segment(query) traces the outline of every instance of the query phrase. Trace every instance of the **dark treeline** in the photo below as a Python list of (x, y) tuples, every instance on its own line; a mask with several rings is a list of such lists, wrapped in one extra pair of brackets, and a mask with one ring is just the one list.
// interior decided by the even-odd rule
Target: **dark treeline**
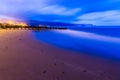
[(24, 26), (12, 25), (6, 25), (0, 24), (0, 28), (3, 29), (26, 29), (39, 30), (47, 30), (54, 29), (58, 29), (63, 30), (61, 29), (66, 29), (68, 28), (56, 27), (52, 27), (54, 26), (49, 27), (45, 26)]

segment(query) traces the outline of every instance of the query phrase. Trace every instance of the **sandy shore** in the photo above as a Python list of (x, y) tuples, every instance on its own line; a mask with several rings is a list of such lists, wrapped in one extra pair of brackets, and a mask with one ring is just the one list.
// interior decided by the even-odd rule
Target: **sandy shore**
[(105, 59), (97, 58), (99, 57), (91, 56), (86, 54), (82, 54), (68, 51), (66, 50), (60, 49), (51, 45), (45, 43), (39, 42), (33, 38), (31, 31), (27, 30), (0, 30), (0, 80), (120, 80), (120, 63), (119, 61), (117, 62)]

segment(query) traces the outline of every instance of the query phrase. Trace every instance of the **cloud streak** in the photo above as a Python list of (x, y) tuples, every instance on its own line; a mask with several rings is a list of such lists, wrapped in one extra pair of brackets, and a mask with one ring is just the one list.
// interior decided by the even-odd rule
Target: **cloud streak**
[(120, 25), (120, 21), (119, 23), (120, 19), (120, 10), (112, 10), (108, 11), (96, 12), (84, 14), (76, 18), (78, 20), (74, 23), (82, 23), (89, 24), (102, 25)]
[(88, 24), (103, 25), (120, 25), (120, 6), (120, 0), (103, 0), (97, 1), (91, 0), (79, 0), (76, 2), (73, 0), (0, 0), (0, 18), (10, 18), (28, 20), (36, 20), (53, 21), (65, 22), (82, 23)]
[(4, 14), (4, 15), (16, 17), (17, 15), (17, 17), (20, 16), (25, 13), (32, 12), (32, 13), (29, 14), (36, 13), (43, 15), (50, 15), (65, 16), (70, 16), (74, 15), (80, 11), (82, 9), (80, 8), (71, 8), (57, 4), (57, 1), (55, 4), (55, 0), (1, 0), (0, 3), (0, 7), (1, 5), (0, 10), (0, 15)]
[(55, 15), (66, 16), (70, 16), (75, 14), (81, 10), (82, 9), (78, 8), (70, 9), (63, 6), (55, 5), (49, 5), (51, 6), (47, 6), (43, 8), (42, 8), (39, 10), (37, 11), (41, 14), (48, 14)]

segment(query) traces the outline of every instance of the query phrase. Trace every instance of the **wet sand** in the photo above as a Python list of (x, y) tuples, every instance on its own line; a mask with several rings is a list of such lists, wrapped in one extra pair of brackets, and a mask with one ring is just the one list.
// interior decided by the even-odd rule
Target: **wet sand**
[(85, 54), (81, 53), (78, 54), (78, 53), (61, 49), (49, 44), (38, 41), (35, 39), (34, 38), (31, 31), (29, 30), (0, 30), (0, 80), (120, 80), (120, 62), (104, 59), (90, 55)]

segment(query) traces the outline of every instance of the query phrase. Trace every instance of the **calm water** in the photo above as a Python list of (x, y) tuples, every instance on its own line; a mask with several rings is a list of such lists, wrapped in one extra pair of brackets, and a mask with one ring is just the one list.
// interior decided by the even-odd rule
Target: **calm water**
[(70, 50), (73, 50), (79, 52), (83, 52), (83, 53), (97, 56), (106, 58), (115, 59), (120, 59), (120, 29), (82, 29), (80, 30), (60, 30), (46, 31), (34, 32), (34, 35), (37, 40), (45, 42), (56, 46), (62, 48)]

